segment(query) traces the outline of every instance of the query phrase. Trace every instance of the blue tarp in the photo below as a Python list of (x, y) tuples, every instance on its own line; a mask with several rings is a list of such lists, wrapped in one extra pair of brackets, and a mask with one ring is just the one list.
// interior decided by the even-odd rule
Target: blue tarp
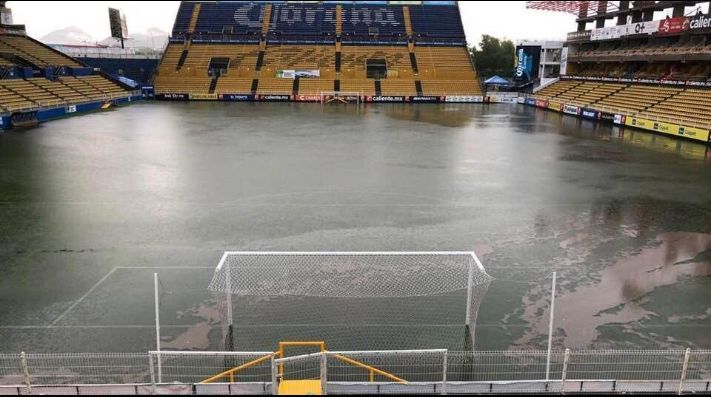
[(496, 75), (484, 81), (485, 85), (509, 85), (509, 81), (497, 75)]

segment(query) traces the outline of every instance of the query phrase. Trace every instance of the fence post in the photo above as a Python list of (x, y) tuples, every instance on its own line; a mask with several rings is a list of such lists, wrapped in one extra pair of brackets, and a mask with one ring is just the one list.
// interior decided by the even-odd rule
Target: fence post
[(561, 384), (561, 394), (565, 394), (565, 384), (567, 376), (567, 373), (570, 355), (570, 349), (566, 349), (564, 355), (564, 360), (562, 369)]
[(320, 359), (320, 371), (321, 393), (323, 395), (327, 395), (327, 354), (322, 351)]
[(546, 373), (546, 381), (550, 381), (550, 374), (551, 360), (553, 337), (554, 318), (555, 304), (556, 285), (557, 277), (557, 272), (553, 272), (552, 277), (552, 282), (551, 299), (549, 317), (548, 341), (547, 350)]
[(25, 352), (24, 351), (20, 353), (20, 362), (23, 373), (23, 377), (24, 383), (27, 389), (28, 394), (31, 394), (31, 384), (28, 366)]
[(685, 352), (680, 381), (678, 391), (678, 395), (682, 395), (683, 393), (683, 386), (687, 376), (688, 366), (690, 358), (691, 349), (687, 348)]
[(443, 354), (443, 362), (442, 379), (441, 394), (446, 396), (447, 392), (447, 383), (448, 361), (448, 350), (445, 350)]
[(278, 376), (277, 367), (274, 356), (273, 354), (270, 361), (271, 367), (271, 373), (272, 391), (272, 395), (278, 395), (278, 387), (279, 389), (278, 380)]
[(148, 359), (149, 357), (149, 368), (151, 381), (152, 389), (152, 393), (156, 395), (156, 380), (154, 364), (153, 359), (153, 354), (149, 352)]

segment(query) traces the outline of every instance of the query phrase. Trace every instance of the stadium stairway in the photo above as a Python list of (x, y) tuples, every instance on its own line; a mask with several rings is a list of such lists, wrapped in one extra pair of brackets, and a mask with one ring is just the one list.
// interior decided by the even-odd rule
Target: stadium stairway
[(413, 33), (412, 25), (409, 7), (405, 6), (403, 6), (403, 13), (405, 28), (406, 33), (408, 37), (412, 37)]
[(336, 10), (336, 25), (335, 30), (336, 36), (340, 38), (342, 34), (343, 20), (343, 8), (341, 5), (337, 5)]
[(208, 92), (210, 94), (214, 94), (218, 83), (219, 76), (214, 76), (211, 81), (210, 84)]
[(255, 68), (256, 71), (261, 71), (263, 64), (264, 66), (265, 50), (263, 49), (261, 50), (260, 50)]
[(269, 31), (271, 21), (272, 11), (272, 6), (271, 4), (267, 4), (264, 8), (262, 30), (262, 35), (267, 35)]
[(189, 53), (189, 50), (185, 49), (183, 50), (182, 51), (180, 57), (176, 66), (176, 70), (180, 70), (183, 66), (184, 65)]
[(195, 30), (199, 17), (201, 9), (201, 5), (202, 4), (198, 3), (194, 6), (192, 13), (189, 25), (188, 32), (193, 33)]
[(414, 73), (417, 74), (419, 73), (418, 68), (416, 56), (414, 52), (412, 51), (411, 50), (409, 54), (410, 58), (411, 67)]
[(423, 96), (424, 94), (424, 93), (421, 80), (416, 80), (415, 83), (415, 85), (418, 97), (419, 96)]

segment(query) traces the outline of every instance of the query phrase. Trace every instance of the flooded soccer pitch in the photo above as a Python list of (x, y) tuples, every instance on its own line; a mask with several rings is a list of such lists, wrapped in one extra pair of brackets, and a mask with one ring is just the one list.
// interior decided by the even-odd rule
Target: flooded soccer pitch
[[(493, 281), (481, 305), (475, 329), (475, 350), (546, 348), (551, 272), (558, 271), (554, 347), (640, 349), (707, 348), (711, 347), (711, 155), (705, 145), (592, 122), (520, 105), (443, 104), (421, 105), (322, 106), (318, 104), (246, 103), (175, 103), (147, 102), (113, 111), (54, 121), (34, 129), (0, 134), (0, 352), (143, 352), (154, 348), (153, 272), (161, 278), (161, 319), (164, 349), (219, 349), (222, 331), (215, 298), (206, 290), (223, 250), (278, 251), (477, 251)], [(438, 348), (422, 338), (422, 348)], [(260, 334), (279, 336), (272, 329)], [(348, 339), (347, 328), (337, 332)]]

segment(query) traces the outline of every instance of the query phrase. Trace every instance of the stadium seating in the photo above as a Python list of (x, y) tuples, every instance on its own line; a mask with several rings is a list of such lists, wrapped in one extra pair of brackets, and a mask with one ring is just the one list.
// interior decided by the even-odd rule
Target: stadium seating
[(264, 61), (261, 76), (275, 76), (276, 71), (283, 69), (318, 70), (321, 72), (321, 76), (333, 78), (335, 75), (335, 47), (326, 45), (302, 45), (298, 46), (286, 45), (270, 45), (266, 48)]
[(259, 84), (257, 94), (266, 94), (287, 95), (291, 95), (293, 92), (293, 80), (289, 79), (277, 78), (263, 78), (259, 80)]
[(219, 94), (249, 94), (251, 91), (252, 79), (243, 78), (226, 76), (227, 77), (222, 77), (218, 80), (215, 93)]
[(310, 38), (317, 40), (327, 37), (335, 37), (336, 31), (336, 6), (324, 4), (313, 5), (309, 4), (274, 4), (270, 19), (270, 25), (269, 30), (274, 33), (273, 38), (294, 38), (299, 39)]
[(193, 9), (196, 4), (191, 2), (181, 2), (175, 22), (173, 28), (173, 32), (179, 34), (183, 34), (188, 32), (191, 20), (193, 13)]
[(344, 92), (359, 93), (362, 95), (375, 95), (375, 85), (374, 80), (370, 79), (360, 79), (354, 78), (352, 79), (341, 80), (341, 91)]
[(643, 116), (647, 116), (651, 118), (670, 119), (677, 119), (690, 126), (698, 126), (711, 129), (711, 90), (693, 89), (686, 89), (671, 97), (658, 103), (640, 114)]
[(592, 82), (587, 82), (572, 80), (562, 80), (539, 91), (535, 95), (540, 98), (545, 98), (580, 106), (617, 113), (634, 115), (656, 119), (680, 122), (690, 126), (700, 126), (704, 128), (711, 128), (711, 90), (669, 86)]
[(208, 92), (211, 81), (211, 79), (207, 77), (203, 77), (179, 75), (172, 76), (158, 75), (155, 81), (155, 90), (156, 94), (175, 93), (196, 93), (200, 94)]
[[(305, 2), (200, 2), (182, 2), (176, 19), (170, 44), (166, 50), (154, 82), (158, 93), (181, 93), (210, 94), (251, 92), (254, 80), (258, 81), (256, 94), (291, 94), (298, 85), (298, 94), (313, 95), (340, 87), (340, 91), (359, 92), (368, 95), (414, 96), (419, 94), (417, 87), (421, 86), (424, 95), (482, 95), (480, 84), (464, 42), (464, 32), (456, 2), (441, 2), (436, 5), (389, 5), (385, 2), (339, 2), (327, 3)], [(298, 84), (289, 79), (281, 79), (277, 73), (281, 70), (319, 71), (320, 78), (301, 78)], [(215, 75), (210, 66), (215, 58), (229, 58), (229, 67), (220, 70), (216, 84), (211, 84)]]
[[(1, 34), (0, 39), (0, 67), (5, 78), (0, 79), (0, 110), (7, 112), (15, 112), (99, 101), (132, 95), (125, 87), (102, 75), (96, 74), (88, 67), (70, 57), (25, 36), (17, 34)], [(22, 72), (17, 74), (15, 66), (21, 67)]]
[(211, 2), (208, 1), (199, 3), (201, 6), (195, 27), (196, 32), (212, 33), (223, 34), (225, 27), (230, 27), (233, 34), (260, 35), (262, 30), (262, 25), (264, 10), (264, 4), (260, 2)]
[(299, 88), (299, 94), (306, 95), (318, 95), (324, 92), (330, 92), (334, 91), (334, 79), (310, 78), (304, 78), (300, 79)]
[(402, 7), (392, 7), (371, 4), (359, 5), (349, 4), (351, 5), (343, 5), (342, 33), (346, 41), (352, 39), (372, 36), (377, 35), (379, 39), (386, 40), (395, 39), (399, 37), (405, 37), (406, 33), (404, 18)]
[(53, 106), (64, 103), (76, 103), (100, 100), (110, 97), (125, 94), (125, 89), (101, 76), (91, 76), (81, 77), (63, 76), (54, 82), (44, 78), (16, 79), (6, 79), (0, 80), (0, 85), (3, 89), (0, 96), (0, 106), (5, 110), (17, 110)]
[(25, 36), (11, 35), (2, 35), (0, 38), (0, 52), (11, 53), (33, 64), (38, 67), (57, 66), (74, 66), (76, 67), (83, 66), (71, 58), (39, 43)]
[(458, 8), (450, 7), (408, 6), (411, 20), (412, 28), (419, 41), (426, 42), (430, 40), (441, 42), (463, 43), (465, 38), (462, 24)]
[(413, 96), (417, 95), (417, 91), (416, 86), (414, 80), (402, 79), (392, 79), (388, 78), (388, 79), (381, 80), (381, 85), (382, 95), (393, 96)]
[(411, 77), (413, 74), (409, 56), (409, 49), (405, 46), (367, 46), (345, 45), (342, 48), (342, 76), (349, 78), (366, 78), (366, 60), (371, 59), (382, 59), (386, 61), (388, 71), (403, 77)]

